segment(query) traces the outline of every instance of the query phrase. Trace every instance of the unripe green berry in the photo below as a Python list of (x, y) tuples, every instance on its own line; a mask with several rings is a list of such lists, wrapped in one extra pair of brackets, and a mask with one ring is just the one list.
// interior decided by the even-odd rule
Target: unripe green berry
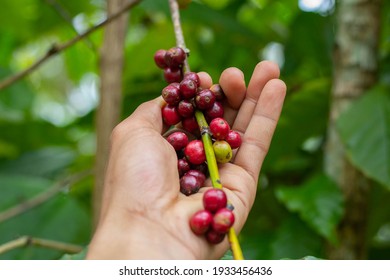
[(216, 159), (218, 163), (226, 163), (230, 161), (232, 157), (232, 150), (230, 146), (226, 141), (222, 140), (219, 140), (214, 142), (213, 147)]

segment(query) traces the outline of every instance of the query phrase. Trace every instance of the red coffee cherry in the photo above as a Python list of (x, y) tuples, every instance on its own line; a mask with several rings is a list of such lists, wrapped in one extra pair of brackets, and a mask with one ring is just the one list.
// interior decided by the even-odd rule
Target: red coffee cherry
[(194, 176), (184, 174), (180, 179), (180, 192), (186, 195), (187, 196), (198, 192), (201, 186), (200, 185), (198, 179)]
[(206, 191), (203, 195), (203, 204), (205, 209), (213, 213), (217, 211), (222, 208), (225, 208), (227, 204), (227, 197), (225, 192), (221, 189), (219, 189), (213, 188)]
[(232, 130), (230, 130), (225, 140), (226, 141), (228, 142), (232, 149), (235, 149), (240, 147), (242, 142), (240, 134), (236, 131)]
[(213, 137), (218, 140), (224, 140), (227, 136), (230, 130), (230, 127), (228, 123), (225, 119), (221, 118), (215, 118), (210, 122), (209, 126)]
[(184, 99), (186, 100), (181, 100), (177, 106), (178, 112), (183, 118), (188, 118), (194, 116), (195, 108), (193, 104), (193, 103), (188, 100)]
[(202, 90), (196, 94), (195, 101), (197, 108), (199, 108), (201, 110), (206, 110), (212, 108), (214, 103), (215, 103), (216, 98), (214, 94), (208, 89), (204, 89)]
[(219, 84), (215, 84), (211, 86), (210, 89), (214, 94), (216, 98), (217, 101), (222, 101), (225, 97), (225, 95), (220, 85)]
[(180, 122), (181, 118), (177, 111), (177, 110), (176, 106), (171, 106), (173, 105), (166, 104), (162, 109), (162, 115), (164, 122), (168, 125), (175, 125)]
[(183, 130), (184, 129), (193, 134), (199, 133), (199, 127), (195, 117), (193, 115), (192, 117), (186, 118), (185, 117), (182, 121)]
[(218, 118), (218, 117), (222, 118), (224, 115), (224, 109), (222, 103), (218, 101), (216, 101), (211, 108), (205, 111), (205, 116), (208, 122), (211, 122), (214, 118)]
[(221, 243), (224, 239), (226, 235), (225, 233), (219, 233), (211, 229), (212, 230), (207, 231), (205, 235), (207, 241), (211, 244), (217, 244)]
[(163, 69), (167, 67), (167, 65), (165, 61), (165, 58), (166, 50), (161, 49), (155, 52), (154, 59), (155, 63), (159, 68)]
[[(181, 177), (190, 170), (191, 167), (187, 160), (184, 158), (180, 158), (182, 159), (178, 159), (178, 167), (179, 177)], [(194, 175), (192, 174), (191, 174), (189, 175)], [(203, 185), (202, 183), (201, 186)]]
[(208, 167), (206, 163), (203, 163), (199, 165), (192, 165), (192, 169), (196, 170), (202, 173), (207, 177), (208, 175)]
[(231, 227), (234, 223), (235, 219), (235, 217), (232, 211), (226, 208), (221, 208), (214, 214), (212, 224), (212, 229), (217, 232), (220, 233), (227, 233)]
[(181, 69), (177, 68), (178, 69), (173, 69), (169, 67), (168, 67), (164, 69), (164, 77), (167, 83), (173, 83), (178, 82), (178, 83), (182, 80), (182, 76)]
[(173, 47), (166, 51), (165, 57), (165, 61), (168, 66), (173, 69), (176, 69), (180, 67), (183, 63), (185, 61), (186, 55), (185, 51), (182, 48), (178, 47)]
[(206, 160), (205, 150), (204, 149), (203, 142), (200, 140), (192, 140), (184, 149), (184, 153), (186, 157), (189, 162), (196, 165), (201, 164)]
[(182, 99), (180, 89), (174, 84), (176, 83), (173, 83), (167, 86), (163, 89), (161, 94), (163, 98), (168, 104), (173, 105), (177, 105), (181, 100)]
[(180, 91), (181, 91), (184, 98), (187, 99), (193, 98), (196, 94), (197, 92), (198, 86), (196, 81), (188, 78), (184, 78), (180, 83)]
[(188, 72), (184, 75), (184, 79), (189, 79), (195, 81), (198, 88), (200, 85), (200, 79), (197, 73), (193, 72)]
[(186, 147), (189, 142), (188, 136), (183, 132), (179, 131), (177, 131), (172, 133), (165, 139), (174, 147), (174, 148), (177, 152), (178, 151)]
[(205, 210), (200, 210), (193, 215), (190, 220), (190, 226), (193, 232), (197, 235), (201, 235), (207, 232), (209, 229), (212, 222), (213, 218), (212, 214), (209, 211)]
[(192, 169), (191, 169), (185, 173), (193, 176), (197, 178), (201, 187), (203, 186), (206, 179), (206, 175), (205, 174), (198, 170)]

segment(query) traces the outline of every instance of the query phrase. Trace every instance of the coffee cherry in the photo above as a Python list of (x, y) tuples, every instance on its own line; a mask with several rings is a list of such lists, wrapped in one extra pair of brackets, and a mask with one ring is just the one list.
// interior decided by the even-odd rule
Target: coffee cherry
[(235, 220), (235, 217), (232, 211), (226, 208), (221, 208), (214, 214), (212, 224), (212, 229), (215, 231), (219, 233), (227, 233), (233, 224)]
[(182, 93), (183, 98), (188, 99), (192, 98), (196, 95), (198, 87), (197, 82), (191, 79), (185, 78), (180, 82), (180, 90)]
[(192, 102), (188, 100), (185, 99), (180, 101), (177, 107), (178, 111), (179, 114), (184, 118), (188, 118), (194, 116), (195, 108)]
[(224, 109), (222, 103), (218, 101), (216, 101), (211, 108), (205, 111), (205, 117), (209, 123), (210, 122), (215, 118), (219, 118), (218, 117), (222, 118), (224, 114)]
[(162, 109), (162, 115), (164, 122), (168, 125), (175, 125), (179, 123), (181, 119), (180, 115), (178, 114), (177, 109), (176, 107), (168, 104), (166, 104)]
[(209, 123), (210, 130), (214, 138), (218, 140), (224, 140), (227, 136), (230, 130), (230, 127), (226, 120), (222, 118), (215, 118)]
[(206, 163), (203, 163), (199, 165), (192, 165), (192, 168), (190, 169), (196, 170), (200, 172), (206, 176), (206, 178), (209, 174), (208, 169), (208, 167)]
[(167, 67), (167, 65), (165, 61), (165, 58), (166, 50), (161, 49), (155, 52), (154, 59), (155, 63), (159, 68), (163, 69)]
[(209, 211), (205, 210), (200, 210), (193, 215), (190, 220), (190, 226), (193, 232), (198, 235), (201, 235), (207, 232), (212, 222), (213, 218), (212, 214)]
[(202, 163), (205, 162), (206, 158), (203, 143), (201, 140), (192, 140), (192, 141), (188, 143), (188, 145), (184, 148), (184, 152), (187, 159), (190, 163), (197, 165)]
[(180, 82), (182, 78), (182, 76), (181, 69), (173, 69), (169, 67), (168, 67), (164, 69), (164, 77), (167, 83), (171, 83)]
[(199, 133), (199, 126), (197, 122), (195, 117), (193, 115), (192, 117), (186, 118), (182, 120), (182, 124), (183, 128), (184, 129), (193, 134)]
[(213, 93), (208, 89), (204, 89), (202, 90), (196, 94), (195, 101), (197, 108), (199, 108), (201, 110), (206, 110), (212, 108), (214, 103), (216, 99)]
[(175, 85), (177, 83), (173, 83), (167, 86), (163, 89), (161, 94), (163, 98), (168, 104), (173, 105), (177, 105), (180, 101), (182, 97), (181, 98), (181, 93), (179, 88)]
[(180, 179), (180, 192), (188, 196), (190, 195), (198, 192), (201, 186), (200, 185), (198, 180), (195, 176), (189, 175), (184, 174)]
[[(182, 177), (183, 175), (189, 171), (190, 171), (190, 167), (191, 169), (189, 162), (184, 158), (180, 158), (182, 159), (178, 159), (178, 167), (179, 177)], [(192, 174), (191, 174), (189, 175), (194, 175)], [(203, 185), (202, 183), (201, 186)]]
[(171, 68), (176, 69), (180, 67), (183, 63), (185, 61), (186, 55), (185, 51), (182, 48), (178, 47), (172, 47), (174, 48), (170, 48), (165, 54), (165, 61), (167, 65)]
[(207, 241), (211, 244), (217, 244), (221, 243), (224, 239), (226, 235), (225, 233), (219, 233), (213, 230), (210, 230), (206, 232), (205, 236)]
[(220, 189), (213, 188), (206, 191), (203, 196), (203, 205), (205, 209), (213, 213), (219, 210), (220, 209), (225, 208), (227, 204), (227, 197), (224, 191)]
[(210, 89), (213, 93), (215, 96), (217, 101), (222, 101), (225, 97), (225, 95), (220, 85), (219, 84), (215, 84), (211, 86)]
[(232, 150), (230, 146), (227, 141), (222, 140), (218, 140), (213, 143), (213, 147), (216, 159), (218, 163), (226, 163), (230, 161), (232, 157)]
[(188, 136), (183, 132), (179, 131), (176, 131), (169, 135), (166, 139), (173, 147), (176, 151), (178, 151), (186, 147), (189, 142)]
[(200, 171), (198, 170), (192, 169), (187, 172), (186, 173), (186, 174), (191, 175), (197, 178), (199, 183), (201, 187), (203, 186), (206, 179), (206, 175)]
[(228, 142), (232, 149), (236, 149), (236, 148), (240, 147), (240, 146), (242, 142), (240, 134), (236, 131), (232, 130), (230, 130), (225, 140), (226, 141)]
[(200, 85), (200, 79), (197, 73), (193, 72), (188, 72), (185, 74), (183, 79), (187, 79), (195, 81), (198, 88)]

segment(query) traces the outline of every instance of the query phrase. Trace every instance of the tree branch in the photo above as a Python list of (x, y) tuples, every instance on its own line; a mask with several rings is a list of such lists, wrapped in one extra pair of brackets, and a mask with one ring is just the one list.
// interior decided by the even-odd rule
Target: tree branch
[(35, 246), (52, 249), (68, 253), (73, 254), (77, 253), (83, 250), (82, 246), (66, 243), (58, 241), (36, 238), (29, 236), (23, 236), (21, 237), (6, 243), (0, 246), (0, 255), (12, 250), (15, 249), (28, 246)]
[[(176, 45), (181, 48), (186, 52), (188, 57), (189, 52), (190, 51), (186, 48), (185, 41), (182, 29), (180, 18), (179, 6), (176, 0), (169, 0), (169, 4), (171, 13), (172, 23), (173, 21), (174, 32), (176, 40)], [(184, 67), (184, 73), (189, 72), (190, 72), (190, 68), (187, 58), (184, 62), (183, 69)]]
[[(80, 34), (76, 28), (74, 26), (72, 22), (72, 18), (68, 11), (63, 7), (61, 3), (60, 3), (56, 0), (42, 0), (45, 2), (49, 5), (63, 18), (65, 22), (67, 22), (73, 31), (78, 35), (80, 35)], [(85, 36), (84, 41), (87, 47), (91, 49), (92, 51), (96, 51), (96, 48), (92, 41), (87, 37), (86, 38)]]
[[(104, 36), (100, 59), (100, 101), (96, 115), (96, 140), (97, 145), (95, 163), (95, 181), (93, 193), (93, 223), (96, 227), (98, 221), (101, 209), (103, 193), (105, 173), (110, 151), (110, 136), (113, 129), (120, 121), (121, 111), (123, 100), (123, 76), (125, 49), (125, 43), (129, 14), (126, 14), (114, 23), (106, 28), (104, 32)], [(126, 0), (107, 0), (107, 11), (108, 15), (113, 14), (122, 8), (126, 4)]]
[(51, 187), (45, 191), (23, 202), (4, 211), (0, 213), (0, 223), (26, 212), (27, 211), (42, 204), (57, 194), (61, 191), (68, 186), (73, 184), (79, 181), (87, 176), (92, 174), (92, 170), (89, 170), (73, 175), (55, 184)]
[(122, 9), (108, 17), (108, 18), (99, 24), (90, 28), (85, 32), (62, 44), (54, 44), (46, 53), (43, 57), (39, 59), (28, 68), (14, 75), (12, 75), (4, 79), (0, 83), (0, 91), (8, 87), (14, 83), (28, 75), (38, 68), (42, 64), (47, 60), (53, 56), (63, 51), (72, 46), (76, 43), (88, 36), (92, 33), (106, 25), (115, 20), (125, 13), (130, 9), (142, 0), (130, 0)]

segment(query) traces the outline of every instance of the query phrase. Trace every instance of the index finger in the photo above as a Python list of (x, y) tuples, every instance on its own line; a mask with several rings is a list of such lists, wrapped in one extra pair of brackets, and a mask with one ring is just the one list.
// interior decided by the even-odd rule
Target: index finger
[(246, 130), (243, 136), (242, 143), (233, 162), (246, 170), (256, 183), (256, 187), (261, 166), (268, 151), (271, 141), (274, 132), (281, 112), (286, 92), (286, 86), (284, 82), (278, 79), (272, 79), (266, 83), (262, 91)]

